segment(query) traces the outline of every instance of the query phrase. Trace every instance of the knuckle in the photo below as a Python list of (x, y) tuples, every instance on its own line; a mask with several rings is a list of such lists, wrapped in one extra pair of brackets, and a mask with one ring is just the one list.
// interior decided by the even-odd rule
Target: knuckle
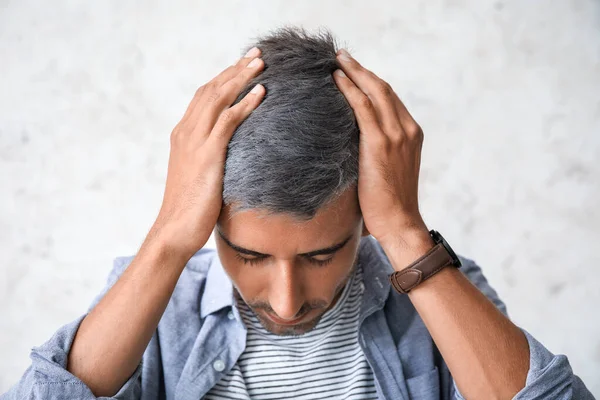
[(221, 113), (220, 117), (219, 117), (221, 121), (223, 124), (227, 124), (232, 122), (235, 121), (236, 118), (234, 112), (230, 109), (228, 109)]
[(171, 135), (170, 140), (170, 147), (173, 149), (180, 148), (182, 145), (184, 139), (183, 138), (181, 134), (174, 134), (176, 135)]
[(178, 136), (177, 132), (174, 131), (170, 136), (170, 144), (173, 145), (178, 142)]
[(207, 103), (216, 103), (220, 99), (221, 95), (219, 91), (213, 91), (207, 98)]
[(419, 140), (421, 142), (425, 141), (424, 140), (424, 133), (422, 129), (419, 129), (419, 130), (416, 135), (417, 140)]
[(358, 106), (364, 109), (370, 110), (373, 106), (371, 101), (368, 96), (367, 96), (363, 94), (363, 95), (358, 96), (357, 101)]
[(214, 130), (211, 136), (212, 136), (212, 140), (216, 140), (219, 141), (228, 136), (228, 132), (231, 130), (228, 128), (226, 123), (220, 123), (216, 125)]
[(210, 93), (218, 89), (218, 87), (215, 79), (213, 79), (205, 84), (202, 89), (202, 93), (205, 94)]
[(219, 85), (220, 86), (217, 79), (213, 79), (210, 81), (205, 85), (206, 89), (207, 90), (212, 91), (218, 89)]
[(393, 91), (390, 85), (384, 81), (380, 80), (377, 84), (376, 87), (376, 91), (380, 96), (387, 97), (392, 96), (390, 95), (394, 92)]
[(408, 127), (406, 129), (407, 134), (412, 137), (418, 138), (422, 138), (424, 135), (422, 130), (420, 126), (416, 123), (412, 124)]
[(203, 93), (206, 87), (206, 85), (203, 85), (196, 89), (194, 97), (200, 97)]
[(238, 107), (244, 110), (250, 107), (251, 105), (247, 97), (245, 97), (241, 99), (238, 104)]
[(181, 122), (177, 124), (171, 133), (170, 137), (170, 141), (171, 143), (175, 143), (179, 141), (179, 140), (181, 136), (182, 124)]

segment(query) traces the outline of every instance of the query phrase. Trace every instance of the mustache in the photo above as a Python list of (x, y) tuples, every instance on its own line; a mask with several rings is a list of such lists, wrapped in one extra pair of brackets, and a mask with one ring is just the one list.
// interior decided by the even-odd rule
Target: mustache
[[(326, 301), (320, 300), (316, 300), (310, 302), (303, 305), (298, 313), (299, 317), (300, 316), (304, 315), (312, 310), (325, 308), (329, 305)], [(248, 302), (247, 305), (254, 310), (263, 310), (270, 313), (275, 313), (275, 312), (268, 302), (258, 301)]]

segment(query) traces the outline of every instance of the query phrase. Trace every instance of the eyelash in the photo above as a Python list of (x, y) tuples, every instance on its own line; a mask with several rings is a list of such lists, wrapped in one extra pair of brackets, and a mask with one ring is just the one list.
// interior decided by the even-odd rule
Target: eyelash
[[(246, 264), (254, 265), (259, 263), (265, 259), (267, 257), (259, 257), (251, 259), (243, 257), (238, 253), (234, 254), (238, 259)], [(334, 257), (331, 257), (325, 260), (317, 260), (313, 258), (307, 257), (309, 258), (306, 258), (310, 263), (315, 264), (320, 266), (324, 266), (332, 262), (333, 258)]]

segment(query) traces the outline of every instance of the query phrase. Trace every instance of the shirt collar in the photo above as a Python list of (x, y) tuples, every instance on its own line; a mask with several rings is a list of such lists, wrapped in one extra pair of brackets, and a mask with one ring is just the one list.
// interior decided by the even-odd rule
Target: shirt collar
[(214, 251), (206, 278), (205, 289), (200, 301), (200, 317), (203, 319), (208, 315), (216, 312), (224, 308), (229, 306), (233, 307), (235, 303), (235, 299), (233, 295), (233, 286), (221, 263), (216, 250)]
[(360, 313), (363, 314), (371, 309), (382, 308), (386, 301), (391, 290), (391, 285), (388, 277), (394, 270), (381, 246), (373, 236), (369, 235), (362, 238), (359, 247), (359, 258), (363, 271), (363, 281), (365, 288), (362, 308)]
[[(388, 277), (394, 270), (383, 250), (375, 238), (369, 235), (360, 239), (358, 261), (363, 267), (363, 281), (365, 288), (361, 313), (368, 312), (372, 309), (382, 308), (389, 295), (391, 287)], [(206, 278), (205, 289), (200, 301), (200, 316), (203, 320), (207, 315), (214, 313), (226, 307), (233, 307), (236, 303), (233, 293), (233, 286), (220, 261), (218, 254), (215, 249)]]

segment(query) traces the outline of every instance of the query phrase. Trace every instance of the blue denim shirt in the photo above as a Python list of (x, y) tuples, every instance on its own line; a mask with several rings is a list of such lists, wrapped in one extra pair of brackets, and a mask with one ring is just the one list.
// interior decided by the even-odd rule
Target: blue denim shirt
[[(246, 330), (235, 305), (232, 285), (221, 264), (215, 250), (203, 248), (191, 258), (183, 271), (168, 305), (137, 369), (112, 399), (133, 399), (156, 400), (162, 399), (195, 400), (202, 398), (234, 365), (245, 348)], [(463, 399), (452, 379), (448, 368), (419, 315), (406, 295), (399, 295), (391, 287), (387, 278), (393, 269), (382, 248), (373, 237), (362, 237), (359, 252), (359, 262), (363, 265), (365, 292), (360, 314), (359, 342), (373, 371), (378, 395), (382, 399)], [(85, 384), (66, 370), (67, 356), (83, 315), (58, 330), (51, 339), (31, 352), (32, 363), (18, 382), (0, 399), (69, 399), (90, 400), (96, 398)], [(573, 373), (566, 355), (554, 355), (524, 330), (530, 349), (530, 364), (525, 387), (513, 398), (518, 399), (594, 399), (581, 380)], [(472, 260), (460, 256), (463, 266), (460, 270), (505, 314), (505, 306), (487, 282), (480, 269)], [(117, 257), (105, 288), (92, 303), (90, 310), (115, 282), (134, 257)]]

